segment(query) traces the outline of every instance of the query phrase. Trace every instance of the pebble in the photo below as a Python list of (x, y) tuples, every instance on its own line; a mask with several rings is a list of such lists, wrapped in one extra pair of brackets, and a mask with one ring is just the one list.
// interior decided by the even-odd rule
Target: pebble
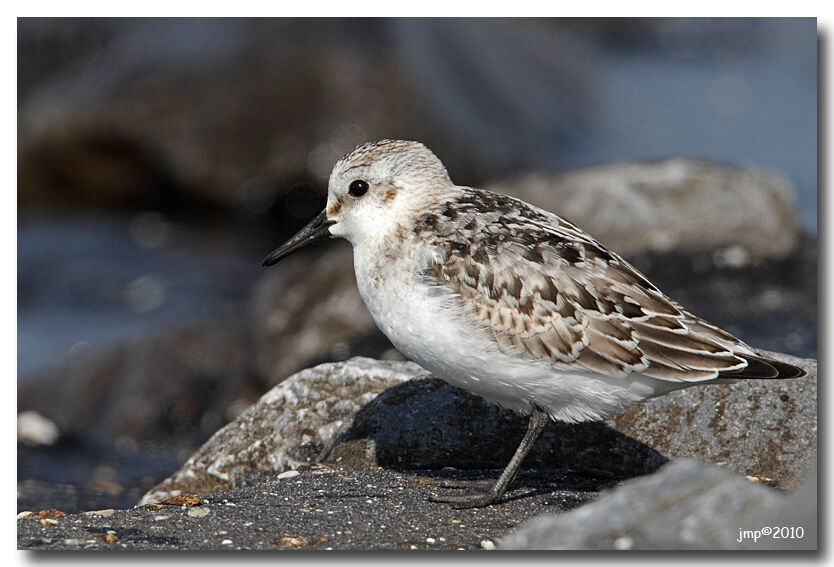
[(298, 476), (301, 474), (296, 470), (288, 470), (277, 475), (278, 480), (279, 479), (284, 479), (293, 478)]
[(614, 541), (614, 547), (618, 550), (629, 550), (633, 548), (634, 542), (633, 538), (629, 536), (621, 536)]
[(161, 504), (175, 506), (195, 506), (201, 503), (200, 499), (192, 495), (179, 495), (168, 499)]
[(59, 430), (55, 423), (34, 411), (25, 411), (17, 415), (17, 437), (18, 441), (31, 445), (52, 445), (57, 441), (60, 435)]
[(210, 513), (209, 509), (205, 507), (193, 507), (188, 510), (187, 515), (193, 517), (199, 518), (204, 517)]
[(110, 509), (97, 510), (91, 511), (87, 511), (83, 512), (84, 515), (89, 516), (95, 516), (110, 517), (115, 513), (115, 509), (110, 508)]
[(495, 545), (493, 541), (489, 540), (481, 540), (480, 545), (482, 549), (487, 550), (493, 550), (495, 549)]
[(280, 546), (285, 547), (301, 547), (307, 545), (308, 541), (304, 537), (296, 535), (288, 535), (286, 536), (279, 537), (274, 540), (274, 543)]

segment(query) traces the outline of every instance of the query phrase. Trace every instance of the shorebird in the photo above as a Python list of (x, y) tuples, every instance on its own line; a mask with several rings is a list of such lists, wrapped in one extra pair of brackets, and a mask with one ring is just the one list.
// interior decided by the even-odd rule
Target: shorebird
[(496, 482), (475, 494), (432, 495), (432, 499), (461, 507), (487, 506), (499, 500), (515, 477), (523, 461), (548, 421), (583, 422), (619, 414), (632, 404), (682, 388), (747, 379), (797, 378), (806, 374), (802, 369), (764, 356), (734, 336), (693, 315), (663, 293), (629, 263), (566, 219), (509, 196), (453, 184), (442, 162), (421, 143), (408, 141), (387, 140), (358, 146), (338, 160), (330, 176), (326, 209), (262, 262), (267, 267), (310, 243), (329, 237), (343, 237), (352, 244), (356, 279), (361, 297), (379, 328), (399, 351), (441, 379), (529, 417), (528, 429), (513, 457)]

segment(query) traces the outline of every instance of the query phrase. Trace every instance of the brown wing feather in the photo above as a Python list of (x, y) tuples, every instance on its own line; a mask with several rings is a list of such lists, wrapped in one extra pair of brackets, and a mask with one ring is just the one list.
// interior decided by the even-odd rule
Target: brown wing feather
[[(473, 318), (502, 351), (531, 359), (573, 364), (606, 375), (623, 376), (635, 371), (668, 381), (698, 381), (719, 378), (769, 378), (798, 376), (802, 369), (763, 358), (737, 338), (695, 317), (670, 300), (633, 267), (579, 229), (560, 218), (505, 196), (491, 195), (488, 208), (477, 202), (456, 203), (454, 213), (456, 230), (448, 231), (437, 244), (441, 257), (425, 266), (424, 277), (432, 284), (445, 287), (460, 298), (460, 306), (468, 316)], [(445, 212), (426, 214), (435, 217)]]

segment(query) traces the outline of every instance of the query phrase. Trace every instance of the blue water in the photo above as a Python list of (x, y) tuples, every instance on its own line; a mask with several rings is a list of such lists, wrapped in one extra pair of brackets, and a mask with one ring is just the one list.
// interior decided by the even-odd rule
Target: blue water
[(816, 56), (782, 60), (753, 56), (730, 59), (693, 61), (644, 56), (607, 55), (597, 74), (595, 133), (593, 141), (578, 149), (569, 159), (574, 166), (624, 159), (658, 159), (676, 155), (702, 158), (742, 165), (756, 165), (781, 171), (789, 177), (797, 192), (797, 208), (806, 230), (816, 235), (817, 197), (817, 87)]
[(63, 364), (73, 355), (99, 351), (120, 341), (141, 336), (162, 326), (225, 310), (241, 310), (248, 299), (249, 290), (261, 271), (260, 262), (264, 249), (248, 242), (244, 233), (227, 227), (206, 228), (163, 221), (166, 237), (151, 247), (136, 232), (136, 214), (110, 212), (66, 215), (22, 214), (18, 226), (18, 345), (17, 358), (19, 379), (25, 380), (38, 371)]

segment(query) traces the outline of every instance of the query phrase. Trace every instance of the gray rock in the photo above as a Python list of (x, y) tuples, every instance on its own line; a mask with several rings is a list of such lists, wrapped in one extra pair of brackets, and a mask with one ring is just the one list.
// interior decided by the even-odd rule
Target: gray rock
[(570, 219), (605, 244), (625, 255), (641, 252), (693, 251), (726, 249), (726, 264), (747, 264), (749, 256), (783, 258), (796, 248), (798, 240), (798, 225), (794, 202), (794, 190), (789, 180), (780, 174), (754, 167), (736, 167), (703, 161), (676, 158), (657, 162), (614, 163), (580, 169), (553, 176), (534, 174), (491, 184), (488, 189), (513, 195)]
[(649, 445), (667, 457), (694, 457), (706, 462), (719, 464), (741, 474), (767, 478), (769, 483), (782, 488), (794, 488), (802, 475), (816, 459), (817, 435), (817, 361), (762, 350), (765, 355), (805, 368), (809, 376), (794, 380), (757, 380), (741, 381), (734, 384), (690, 388), (665, 395), (631, 407), (623, 414), (608, 421), (617, 431)]
[[(649, 400), (604, 423), (549, 424), (524, 466), (532, 468), (568, 468), (623, 478), (654, 472), (670, 458), (692, 457), (724, 466), (741, 474), (762, 477), (775, 486), (791, 489), (815, 458), (817, 438), (816, 397), (816, 362), (775, 353), (766, 354), (807, 369), (809, 376), (795, 381), (743, 381), (735, 384), (694, 387)], [(422, 379), (396, 386), (386, 391), (358, 413), (351, 428), (344, 433), (327, 461), (334, 464), (354, 466), (391, 466), (409, 468), (503, 468), (510, 459), (525, 430), (527, 420), (436, 379)]]
[(312, 259), (303, 255), (292, 256), (277, 268), (266, 272), (255, 285), (251, 305), (255, 368), (264, 383), (274, 384), (327, 355), (337, 358), (348, 344), (374, 331), (376, 327), (361, 299), (356, 286), (350, 248), (345, 242)]
[(208, 493), (255, 484), (271, 478), (285, 470), (313, 462), (324, 446), (334, 438), (351, 416), (383, 390), (425, 373), (420, 367), (410, 362), (378, 361), (362, 358), (355, 358), (345, 362), (325, 364), (299, 372), (271, 390), (233, 422), (222, 428), (187, 461), (179, 471), (149, 491), (142, 499), (142, 503), (161, 501), (182, 493)]
[[(450, 466), (462, 469), (504, 468), (524, 433), (527, 420), (425, 374), (418, 365), (354, 358), (344, 363), (326, 364), (298, 373), (263, 397), (256, 405), (218, 433), (175, 474), (145, 496), (147, 501), (177, 492), (209, 492), (256, 483), (289, 468), (314, 461), (320, 451), (327, 449), (325, 463), (336, 466), (362, 468), (381, 466), (409, 469), (435, 469)], [(718, 462), (733, 470), (758, 477), (776, 486), (791, 487), (816, 456), (816, 362), (768, 353), (808, 369), (809, 376), (800, 380), (773, 382), (746, 381), (730, 385), (701, 387), (652, 400), (607, 423), (549, 424), (525, 464), (525, 468), (563, 468), (609, 478), (627, 478), (654, 472), (671, 458), (693, 456), (708, 462)]]
[[(816, 478), (811, 479), (797, 494), (788, 495), (689, 459), (668, 463), (656, 474), (625, 482), (593, 502), (573, 511), (558, 515), (542, 515), (524, 524), (505, 538), (500, 547), (513, 550), (548, 549), (576, 550), (599, 549), (617, 550), (636, 549), (817, 549), (816, 509)], [(801, 528), (802, 537), (774, 538), (772, 528), (788, 528), (781, 535), (799, 534), (796, 528)]]

